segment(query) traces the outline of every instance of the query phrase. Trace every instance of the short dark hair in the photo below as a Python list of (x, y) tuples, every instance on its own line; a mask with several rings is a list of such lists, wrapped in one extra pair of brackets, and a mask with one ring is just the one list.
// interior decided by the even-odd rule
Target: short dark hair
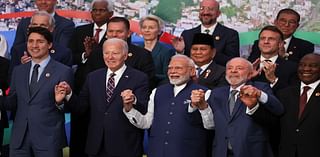
[(28, 32), (27, 37), (29, 37), (31, 33), (37, 33), (43, 36), (48, 42), (48, 43), (52, 43), (53, 41), (53, 37), (51, 33), (47, 28), (41, 27), (30, 27), (29, 29), (28, 27)]
[(300, 20), (300, 16), (299, 13), (292, 9), (288, 8), (283, 8), (285, 9), (281, 9), (278, 13), (276, 18), (278, 21), (278, 19), (280, 15), (280, 14), (284, 13), (291, 14), (295, 15), (297, 17), (297, 21), (299, 24)]
[(270, 31), (278, 33), (280, 35), (280, 39), (283, 40), (284, 40), (284, 36), (282, 32), (275, 26), (269, 25), (268, 25), (263, 28), (261, 30), (259, 34), (259, 38), (262, 32), (267, 30)]
[(130, 24), (129, 20), (124, 17), (120, 17), (114, 16), (116, 17), (113, 17), (108, 20), (108, 24), (114, 22), (120, 22), (124, 23), (125, 26), (127, 30), (130, 30)]

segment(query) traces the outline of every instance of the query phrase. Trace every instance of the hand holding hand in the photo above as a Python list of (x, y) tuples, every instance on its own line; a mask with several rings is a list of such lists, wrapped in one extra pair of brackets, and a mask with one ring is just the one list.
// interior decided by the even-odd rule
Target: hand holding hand
[(193, 108), (197, 108), (201, 110), (203, 110), (207, 108), (208, 106), (208, 105), (205, 100), (205, 91), (201, 89), (197, 90), (192, 90), (191, 95), (191, 105)]
[(71, 93), (71, 89), (68, 83), (64, 81), (61, 82), (57, 85), (55, 87), (55, 100), (57, 104), (62, 104), (66, 96)]
[(133, 90), (128, 89), (126, 90), (125, 90), (121, 92), (121, 96), (123, 101), (123, 105), (126, 112), (128, 112), (133, 108), (133, 104), (135, 100), (136, 97), (135, 96), (132, 91)]
[(250, 109), (254, 107), (257, 103), (259, 98), (260, 98), (261, 94), (261, 91), (258, 89), (250, 85), (243, 85), (245, 86), (241, 87), (239, 95), (240, 100)]

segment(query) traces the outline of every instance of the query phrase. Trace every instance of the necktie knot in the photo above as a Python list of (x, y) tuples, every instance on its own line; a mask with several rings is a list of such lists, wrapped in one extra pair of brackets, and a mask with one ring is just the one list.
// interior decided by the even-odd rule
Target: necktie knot
[(235, 97), (235, 96), (238, 92), (238, 90), (231, 90), (230, 95), (234, 97)]
[(303, 93), (308, 91), (308, 90), (312, 88), (308, 86), (304, 86), (303, 89)]
[(39, 70), (37, 69), (41, 66), (39, 64), (35, 64), (33, 68), (33, 70)]
[(201, 75), (202, 69), (201, 67), (198, 67), (196, 68), (197, 72), (197, 77), (199, 77)]
[(110, 78), (115, 76), (117, 74), (114, 73), (112, 73), (108, 76), (110, 76)]
[(207, 35), (208, 33), (209, 35), (210, 31), (209, 29), (205, 29), (204, 31)]

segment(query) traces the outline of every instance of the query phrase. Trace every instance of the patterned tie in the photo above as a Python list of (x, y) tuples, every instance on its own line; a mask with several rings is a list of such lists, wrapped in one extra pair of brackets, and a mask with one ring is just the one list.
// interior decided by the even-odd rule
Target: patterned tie
[(299, 108), (299, 118), (300, 118), (305, 108), (307, 101), (307, 91), (311, 88), (308, 86), (304, 86), (303, 89), (303, 91), (300, 97)]
[(115, 73), (111, 73), (107, 83), (106, 96), (107, 102), (109, 103), (113, 93), (113, 91), (115, 87), (115, 83), (114, 76), (116, 75)]
[(210, 30), (208, 29), (206, 29), (204, 30), (205, 34), (209, 34), (210, 32)]
[(229, 111), (230, 116), (231, 116), (235, 105), (236, 99), (235, 100), (235, 95), (236, 95), (238, 91), (236, 90), (232, 90), (230, 93), (228, 101)]
[(32, 96), (35, 91), (36, 85), (38, 81), (38, 70), (40, 66), (39, 64), (35, 64), (33, 68), (31, 79), (29, 87), (29, 88), (30, 93)]
[(103, 29), (98, 28), (97, 27), (96, 32), (94, 36), (95, 41), (98, 43), (99, 43), (99, 35), (102, 30)]
[(199, 78), (201, 74), (202, 70), (202, 68), (198, 67), (197, 69), (196, 67), (197, 73), (197, 77)]

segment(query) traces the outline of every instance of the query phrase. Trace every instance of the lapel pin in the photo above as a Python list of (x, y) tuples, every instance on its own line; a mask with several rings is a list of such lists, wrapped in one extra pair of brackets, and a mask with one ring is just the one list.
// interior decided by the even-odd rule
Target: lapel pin
[(320, 97), (320, 92), (318, 92), (314, 95), (318, 97), (319, 95)]
[(129, 76), (127, 75), (125, 75), (125, 78), (129, 78)]
[(55, 51), (56, 50), (52, 49), (51, 48), (50, 53), (55, 53)]
[(296, 47), (297, 46), (292, 47), (295, 49)]
[(134, 55), (132, 53), (128, 53), (129, 58), (130, 57)]
[(215, 40), (220, 40), (220, 36), (215, 36)]
[(288, 54), (291, 55), (294, 53), (291, 51), (289, 51)]
[(45, 76), (45, 77), (49, 78), (50, 77), (50, 73), (46, 73)]
[(207, 69), (204, 77), (206, 79), (211, 72), (211, 70), (209, 69)]

